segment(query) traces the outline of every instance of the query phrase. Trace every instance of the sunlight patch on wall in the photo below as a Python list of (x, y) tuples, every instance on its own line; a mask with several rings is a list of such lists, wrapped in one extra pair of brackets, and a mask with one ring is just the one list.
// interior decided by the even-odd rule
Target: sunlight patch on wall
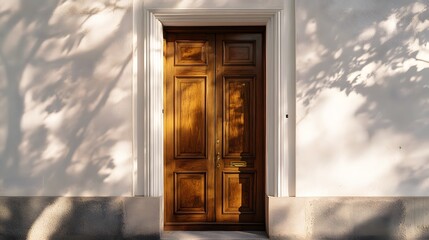
[(48, 114), (44, 120), (45, 125), (48, 129), (55, 130), (59, 130), (60, 126), (61, 127), (64, 120), (65, 111), (58, 111), (60, 112), (55, 112)]
[[(82, 25), (82, 29), (86, 32), (86, 34), (81, 43), (81, 50), (84, 51), (98, 46), (108, 39), (117, 29), (122, 18), (125, 13), (126, 12), (122, 12), (122, 14), (111, 14), (111, 11), (107, 10), (107, 9), (91, 17)], [(109, 24), (105, 23), (109, 22)]]
[(59, 232), (63, 229), (66, 222), (70, 216), (73, 208), (73, 204), (71, 200), (66, 198), (58, 198), (54, 203), (46, 207), (40, 215), (32, 225), (29, 231), (27, 236), (27, 240), (53, 239), (57, 235), (55, 234)]
[(18, 1), (4, 1), (6, 2), (2, 2), (2, 4), (0, 6), (0, 12), (7, 11), (12, 11), (10, 12), (16, 11), (18, 10), (20, 6), (20, 2)]
[(376, 33), (376, 29), (372, 26), (370, 27), (369, 27), (363, 30), (363, 32), (358, 36), (357, 40), (360, 41), (367, 41), (374, 37)]
[(70, 175), (78, 175), (82, 173), (87, 165), (88, 164), (82, 161), (75, 161), (66, 169), (66, 173)]
[[(372, 135), (368, 134), (366, 130), (372, 122), (377, 121), (364, 114), (359, 114), (359, 109), (365, 102), (365, 98), (361, 95), (354, 93), (347, 95), (343, 92), (333, 89), (328, 89), (321, 92), (311, 109), (311, 113), (307, 114), (297, 127), (297, 158), (299, 162), (297, 170), (297, 195), (302, 196), (325, 196), (339, 191), (343, 195), (358, 195), (363, 192), (372, 195), (380, 194), (387, 188), (394, 189), (395, 181), (391, 178), (391, 184), (384, 182), (380, 183), (380, 177), (387, 175), (394, 170), (393, 166), (402, 160), (397, 146), (409, 141), (409, 137), (399, 135), (391, 129), (380, 130)], [(305, 109), (301, 104), (298, 109)], [(381, 184), (383, 188), (379, 189)]]
[(385, 21), (381, 21), (378, 25), (380, 31), (384, 31), (384, 37), (383, 35), (380, 39), (381, 43), (385, 43), (386, 41), (390, 39), (396, 34), (397, 34), (397, 27), (399, 20), (396, 15), (395, 13), (393, 14), (391, 14)]
[[(423, 45), (419, 44), (418, 47), (415, 48), (418, 52), (416, 56), (416, 61), (417, 71), (421, 71), (429, 68), (429, 42)], [(429, 29), (429, 24), (427, 25), (428, 29)], [(429, 23), (429, 21), (427, 22)]]
[(322, 57), (326, 52), (326, 50), (316, 37), (315, 32), (317, 30), (317, 26), (315, 21), (310, 20), (308, 24), (305, 26), (305, 30), (308, 37), (307, 42), (304, 43), (297, 41), (297, 48), (300, 53), (300, 58), (297, 58), (297, 65), (305, 65), (309, 68), (313, 67), (321, 61)]
[(49, 144), (47, 146), (45, 150), (42, 154), (42, 159), (49, 159), (52, 161), (50, 161), (46, 164), (48, 168), (48, 166), (57, 160), (63, 155), (67, 148), (67, 146), (60, 140), (53, 135), (49, 135), (49, 136), (47, 140)]
[[(132, 153), (132, 144), (129, 142), (119, 142), (115, 144), (115, 146), (111, 149), (110, 153), (113, 159), (113, 162), (115, 166), (115, 171), (112, 171), (109, 175), (109, 176), (103, 181), (108, 183), (113, 182), (119, 182), (124, 179), (129, 178), (130, 171), (129, 173), (129, 165), (131, 161)], [(102, 171), (103, 169), (99, 170)]]
[(110, 95), (108, 102), (112, 104), (116, 104), (120, 102), (129, 96), (129, 93), (122, 89), (114, 88), (116, 89), (113, 89), (111, 94)]
[(41, 104), (35, 101), (34, 102), (33, 94), (30, 90), (25, 96), (25, 102), (26, 110), (23, 116), (22, 127), (23, 130), (27, 130), (30, 131), (42, 125), (46, 116), (45, 109), (47, 104)]

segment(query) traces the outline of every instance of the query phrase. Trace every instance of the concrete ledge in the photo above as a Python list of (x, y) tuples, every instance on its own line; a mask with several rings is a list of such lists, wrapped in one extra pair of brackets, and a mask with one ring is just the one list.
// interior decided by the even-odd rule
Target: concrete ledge
[(158, 197), (44, 197), (0, 197), (0, 240), (7, 239), (25, 239), (29, 240), (58, 239), (159, 239), (162, 228), (161, 215), (162, 198)]
[(289, 198), (282, 198), (268, 197), (268, 233), (271, 239), (429, 239), (429, 197), (355, 197)]
[[(162, 223), (162, 198), (134, 197), (0, 197), (0, 240), (7, 239), (26, 239), (30, 240), (57, 239), (159, 239), (163, 228)], [(334, 197), (312, 198), (280, 198), (268, 197), (268, 207), (267, 228), (270, 239), (429, 239), (429, 197), (382, 197)]]

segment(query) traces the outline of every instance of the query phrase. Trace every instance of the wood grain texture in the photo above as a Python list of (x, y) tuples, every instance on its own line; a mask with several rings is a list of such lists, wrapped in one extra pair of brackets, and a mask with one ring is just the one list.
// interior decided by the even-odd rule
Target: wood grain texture
[(255, 200), (257, 199), (255, 195), (256, 194), (255, 190), (256, 174), (253, 172), (223, 172), (223, 214), (255, 214)]
[(223, 111), (224, 133), (223, 131), (224, 145), (223, 147), (224, 151), (223, 156), (227, 158), (233, 158), (254, 157), (255, 147), (255, 100), (254, 87), (255, 76), (224, 76)]
[(207, 196), (206, 189), (207, 191), (206, 172), (176, 172), (174, 182), (175, 180), (175, 186), (174, 190), (175, 194), (175, 214), (193, 214), (197, 213), (202, 214), (206, 213), (207, 205)]
[(175, 158), (206, 158), (207, 145), (206, 144), (206, 80), (207, 76), (175, 76), (175, 87), (174, 96), (175, 110), (174, 114), (175, 120), (174, 124), (175, 134)]
[(207, 50), (208, 46), (208, 42), (206, 41), (179, 40), (175, 41), (175, 65), (207, 65), (208, 57)]
[(264, 31), (260, 28), (246, 28), (236, 31), (226, 28), (209, 28), (205, 34), (205, 28), (169, 28), (166, 32), (164, 99), (165, 187), (165, 230), (264, 230), (265, 212), (265, 93), (264, 64)]
[(256, 43), (255, 41), (223, 41), (223, 65), (255, 65), (256, 63), (255, 47)]

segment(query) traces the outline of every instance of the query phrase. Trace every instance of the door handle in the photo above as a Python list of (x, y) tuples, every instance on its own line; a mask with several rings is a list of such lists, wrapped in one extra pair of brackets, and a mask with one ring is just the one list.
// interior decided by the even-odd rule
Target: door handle
[(220, 168), (221, 162), (220, 163), (221, 159), (220, 152), (217, 152), (216, 157), (216, 167), (219, 168)]

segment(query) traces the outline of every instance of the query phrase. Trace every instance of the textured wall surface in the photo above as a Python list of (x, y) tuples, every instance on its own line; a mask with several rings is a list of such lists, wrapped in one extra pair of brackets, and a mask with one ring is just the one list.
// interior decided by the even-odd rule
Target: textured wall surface
[(296, 2), (297, 60), (297, 196), (421, 196), (429, 194), (429, 10), (428, 1), (402, 0), (323, 0), (319, 1), (304, 0)]
[(161, 228), (161, 208), (162, 198), (124, 197), (11, 197), (0, 197), (0, 239), (17, 239), (38, 240), (61, 239), (159, 239)]
[(268, 232), (271, 239), (428, 239), (429, 235), (429, 199), (421, 197), (390, 197), (386, 198), (380, 197), (316, 197), (280, 198), (270, 197), (268, 200), (269, 218), (268, 216), (269, 227)]
[(88, 1), (84, 0), (44, 0), (18, 1), (0, 0), (0, 195), (76, 195), (81, 196), (130, 195), (132, 188), (132, 108), (131, 90), (132, 82), (132, 0), (111, 1), (107, 0)]
[[(429, 87), (429, 9), (427, 1), (392, 0), (324, 0), (318, 1), (296, 1), (297, 61), (297, 196), (363, 195), (382, 196), (407, 195), (416, 196), (429, 194)], [(0, 6), (0, 195), (66, 195), (85, 196), (130, 195), (132, 187), (132, 108), (131, 92), (132, 74), (131, 64), (132, 42), (132, 0), (65, 1), (55, 0), (10, 1), (2, 0)], [(172, 1), (172, 7), (188, 7), (196, 1)], [(218, 6), (239, 3), (228, 1), (218, 1), (212, 6)], [(275, 7), (280, 1), (267, 1)]]

